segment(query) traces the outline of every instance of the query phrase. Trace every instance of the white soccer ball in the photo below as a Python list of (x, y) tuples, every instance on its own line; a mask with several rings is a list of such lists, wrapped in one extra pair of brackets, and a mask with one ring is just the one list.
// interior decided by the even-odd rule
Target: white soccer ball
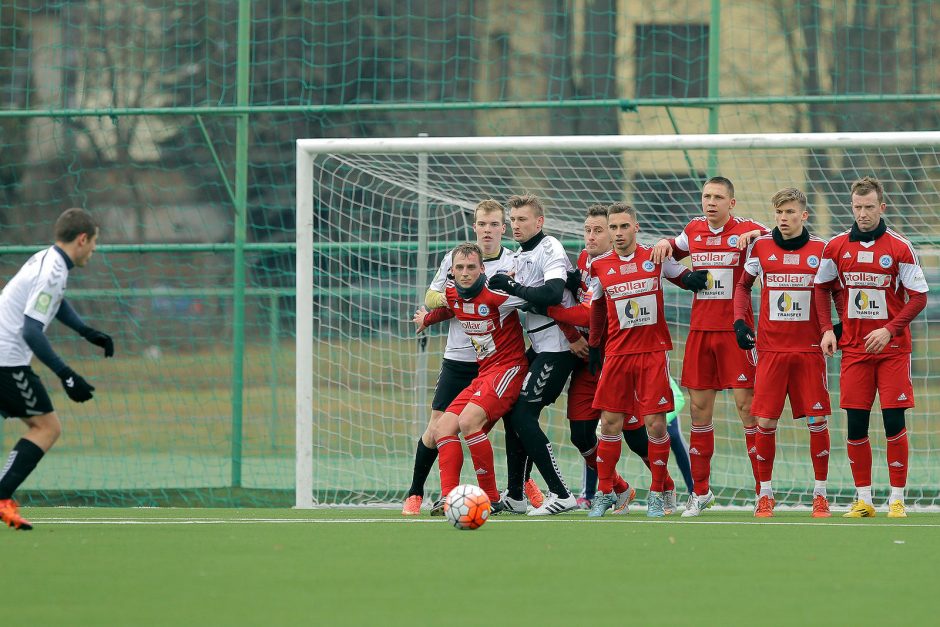
[(459, 485), (447, 495), (444, 505), (444, 513), (447, 520), (455, 527), (462, 530), (475, 530), (484, 524), (488, 518), (491, 507), (490, 500), (482, 489), (475, 485)]

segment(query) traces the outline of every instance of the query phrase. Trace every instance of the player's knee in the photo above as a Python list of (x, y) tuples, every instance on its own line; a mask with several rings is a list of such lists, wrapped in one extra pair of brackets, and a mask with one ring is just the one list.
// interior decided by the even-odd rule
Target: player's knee
[(60, 437), (62, 429), (60, 421), (55, 413), (50, 413), (32, 419), (27, 423), (29, 428), (29, 439), (34, 442), (45, 451), (48, 451)]
[(882, 410), (883, 416), (885, 436), (891, 438), (899, 434), (905, 427), (905, 408), (889, 408)]
[(589, 431), (575, 426), (579, 423), (573, 422), (571, 427), (570, 440), (572, 444), (576, 447), (579, 452), (584, 453), (591, 450), (597, 444), (597, 438), (594, 430)]
[(778, 420), (774, 419), (764, 418), (757, 418), (757, 425), (764, 429), (773, 429), (777, 427)]

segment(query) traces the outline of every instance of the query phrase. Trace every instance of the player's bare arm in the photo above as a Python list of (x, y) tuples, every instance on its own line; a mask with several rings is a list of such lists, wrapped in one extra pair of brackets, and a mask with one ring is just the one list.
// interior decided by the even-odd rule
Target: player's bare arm
[(668, 239), (660, 239), (653, 247), (651, 255), (651, 259), (653, 263), (660, 264), (665, 258), (669, 258), (673, 256), (673, 249)]

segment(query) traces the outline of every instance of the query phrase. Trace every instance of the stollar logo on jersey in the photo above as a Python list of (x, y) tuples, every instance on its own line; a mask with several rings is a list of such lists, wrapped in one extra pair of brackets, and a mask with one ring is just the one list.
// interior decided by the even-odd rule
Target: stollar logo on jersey
[(43, 314), (47, 314), (52, 301), (52, 296), (48, 293), (44, 292), (40, 292), (36, 299), (34, 309), (38, 312)]
[(647, 260), (643, 262), (642, 267), (644, 271), (648, 272), (652, 272), (655, 268), (655, 264), (650, 260)]
[(489, 314), (489, 310), (488, 306), (484, 304), (480, 304), (478, 307), (478, 312), (480, 316), (486, 316)]
[(879, 257), (879, 265), (883, 268), (888, 269), (892, 264), (892, 257), (886, 254)]

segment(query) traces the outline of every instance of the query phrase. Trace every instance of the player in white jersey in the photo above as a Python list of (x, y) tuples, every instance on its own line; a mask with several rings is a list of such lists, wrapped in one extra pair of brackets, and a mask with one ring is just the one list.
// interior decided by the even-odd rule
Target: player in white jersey
[[(431, 406), (431, 415), (425, 431), (420, 438), (416, 448), (412, 483), (402, 509), (402, 514), (406, 516), (419, 516), (423, 499), (425, 483), (438, 456), (435, 433), (435, 424), (457, 395), (469, 386), (478, 375), (479, 370), (474, 347), (456, 317), (449, 322), (448, 335), (438, 380)], [(513, 254), (501, 245), (501, 239), (505, 232), (505, 210), (499, 202), (487, 199), (480, 202), (475, 208), (473, 228), (478, 244), (483, 252), (486, 276), (492, 276), (498, 272), (511, 272), (513, 265)], [(442, 260), (437, 273), (431, 283), (425, 297), (425, 305), (430, 309), (446, 306), (444, 294), (446, 283), (452, 267), (452, 256), (449, 251)], [(431, 510), (431, 515), (443, 515), (443, 500), (439, 508), (436, 502)]]
[[(555, 401), (560, 394), (579, 357), (587, 356), (587, 342), (573, 326), (559, 323), (545, 316), (531, 313), (526, 318), (525, 326), (531, 345), (528, 355), (531, 366), (518, 401), (509, 415), (505, 417), (508, 480), (505, 498), (508, 511), (521, 513), (525, 511), (522, 499), (526, 456), (530, 457), (546, 481), (550, 492), (542, 506), (531, 511), (535, 515), (558, 514), (578, 507), (576, 497), (571, 494), (560, 473), (550, 442), (540, 427), (538, 422), (541, 409)], [(543, 234), (544, 211), (539, 199), (533, 195), (511, 196), (508, 201), (513, 237), (521, 245), (516, 254), (514, 277), (498, 273), (490, 281), (490, 287), (522, 298), (542, 308), (560, 304), (569, 307), (575, 304), (574, 296), (566, 289), (568, 274), (573, 268), (560, 242), (556, 238)]]
[(0, 414), (4, 418), (21, 418), (29, 430), (14, 446), (0, 472), (0, 520), (14, 529), (28, 530), (33, 527), (19, 513), (13, 494), (59, 437), (61, 425), (47, 392), (30, 365), (33, 354), (60, 378), (67, 394), (75, 402), (85, 402), (93, 397), (94, 386), (67, 366), (51, 347), (43, 331), (56, 318), (92, 343), (103, 348), (106, 358), (113, 355), (113, 342), (111, 337), (86, 325), (64, 298), (69, 272), (74, 266), (85, 267), (96, 247), (98, 228), (92, 217), (82, 209), (68, 209), (60, 216), (55, 225), (55, 245), (34, 254), (0, 292)]

